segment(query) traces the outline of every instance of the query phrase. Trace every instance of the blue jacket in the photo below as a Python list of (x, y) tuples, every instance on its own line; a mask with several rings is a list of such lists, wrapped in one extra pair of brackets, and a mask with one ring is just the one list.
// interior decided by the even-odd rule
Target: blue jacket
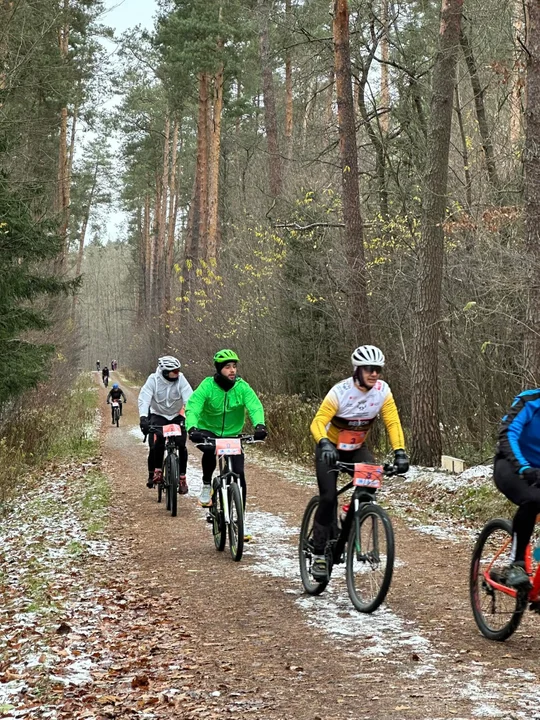
[(506, 458), (514, 465), (517, 472), (521, 473), (529, 467), (540, 468), (540, 387), (522, 392), (514, 399), (510, 411), (502, 420), (497, 449), (497, 456)]

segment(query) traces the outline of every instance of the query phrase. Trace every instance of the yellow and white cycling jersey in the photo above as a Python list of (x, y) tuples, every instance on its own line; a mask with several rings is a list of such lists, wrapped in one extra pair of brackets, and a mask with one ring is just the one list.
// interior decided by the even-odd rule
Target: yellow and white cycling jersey
[(361, 447), (375, 419), (380, 414), (386, 427), (393, 450), (404, 449), (405, 445), (403, 432), (395, 402), (389, 385), (381, 379), (369, 390), (362, 388), (350, 377), (332, 387), (321, 404), (311, 424), (311, 433), (317, 443), (325, 436), (341, 450), (351, 451)]

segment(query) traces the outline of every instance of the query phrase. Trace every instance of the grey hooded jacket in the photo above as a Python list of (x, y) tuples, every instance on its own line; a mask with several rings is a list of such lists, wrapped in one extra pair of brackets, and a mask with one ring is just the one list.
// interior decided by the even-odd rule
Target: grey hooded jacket
[(147, 379), (140, 391), (138, 399), (139, 416), (146, 416), (152, 413), (171, 420), (178, 415), (194, 390), (181, 372), (177, 381), (169, 381), (164, 378), (159, 367)]

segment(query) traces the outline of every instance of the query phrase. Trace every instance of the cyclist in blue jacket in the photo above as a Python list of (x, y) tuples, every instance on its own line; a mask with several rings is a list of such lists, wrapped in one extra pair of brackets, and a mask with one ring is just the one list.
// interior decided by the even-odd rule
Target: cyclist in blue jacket
[(512, 502), (518, 506), (513, 520), (512, 563), (507, 573), (506, 582), (510, 587), (524, 587), (531, 583), (525, 568), (525, 551), (533, 532), (537, 516), (540, 512), (540, 388), (524, 391), (515, 397), (508, 413), (502, 420), (494, 463), (494, 481), (498, 489)]

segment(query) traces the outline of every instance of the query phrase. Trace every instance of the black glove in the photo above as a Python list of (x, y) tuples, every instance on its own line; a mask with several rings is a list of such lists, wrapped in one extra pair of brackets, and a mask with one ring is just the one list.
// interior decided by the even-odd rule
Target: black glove
[(263, 440), (267, 437), (268, 433), (266, 426), (263, 424), (258, 424), (255, 426), (254, 433), (254, 439), (257, 440)]
[(193, 427), (188, 432), (189, 437), (192, 442), (197, 443), (204, 443), (207, 436), (202, 431), (197, 428)]
[(526, 480), (529, 486), (533, 486), (540, 487), (540, 469), (536, 468), (526, 468), (522, 474)]
[(394, 457), (394, 466), (398, 474), (405, 474), (409, 469), (409, 459), (406, 453), (403, 449), (395, 450)]
[(139, 425), (141, 431), (144, 435), (148, 435), (149, 433), (150, 422), (149, 417), (145, 416), (141, 416), (140, 418)]
[(332, 467), (338, 462), (339, 458), (339, 454), (335, 445), (327, 438), (323, 438), (319, 441), (318, 445), (321, 451), (321, 458), (327, 466)]
[(111, 401), (107, 400), (107, 404), (110, 404), (110, 402)]

